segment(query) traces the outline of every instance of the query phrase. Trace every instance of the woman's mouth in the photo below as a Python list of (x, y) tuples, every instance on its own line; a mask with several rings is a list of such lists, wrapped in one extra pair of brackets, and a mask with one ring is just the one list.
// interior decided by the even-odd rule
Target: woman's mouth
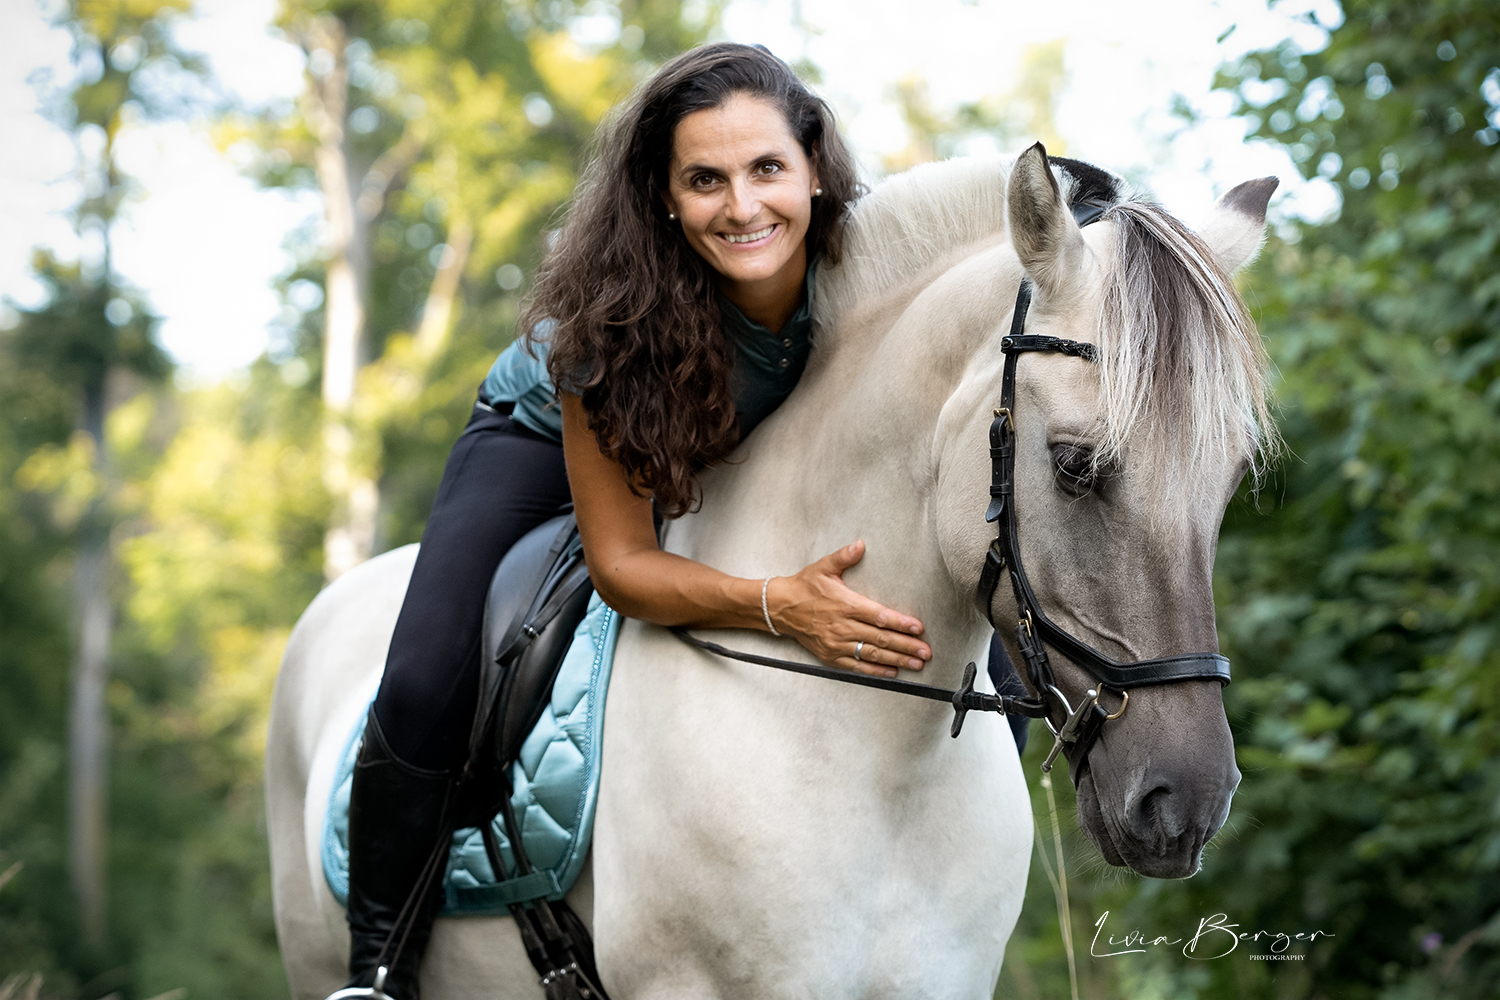
[(753, 232), (740, 234), (723, 233), (719, 234), (721, 238), (732, 245), (743, 246), (761, 243), (769, 239), (775, 232), (777, 225), (773, 224)]

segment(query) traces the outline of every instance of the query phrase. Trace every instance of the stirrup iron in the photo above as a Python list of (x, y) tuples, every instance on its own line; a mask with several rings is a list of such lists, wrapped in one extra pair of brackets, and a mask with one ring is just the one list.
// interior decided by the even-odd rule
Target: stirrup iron
[(372, 986), (365, 987), (349, 987), (343, 988), (329, 995), (325, 1000), (394, 1000), (382, 990), (390, 969), (383, 965), (377, 969)]

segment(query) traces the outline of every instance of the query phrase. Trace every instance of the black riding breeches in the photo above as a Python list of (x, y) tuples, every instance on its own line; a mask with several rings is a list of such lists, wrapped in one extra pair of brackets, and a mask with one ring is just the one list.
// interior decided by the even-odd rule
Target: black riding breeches
[(387, 663), (374, 708), (390, 749), (404, 761), (430, 770), (454, 770), (464, 766), (477, 696), (484, 607), (493, 573), (507, 551), (529, 531), (557, 514), (570, 496), (561, 447), (490, 408), (479, 405), (451, 452), (422, 537), (421, 547), (390, 646)]
[[(465, 762), (477, 696), (484, 607), (491, 579), (501, 559), (522, 536), (556, 514), (571, 499), (561, 447), (497, 412), (479, 404), (451, 452), (422, 539), (422, 543), (395, 630), (374, 709), (390, 749), (401, 759), (421, 768), (444, 771), (460, 769)], [(998, 692), (1019, 695), (1026, 692), (998, 639), (991, 644), (989, 673)], [(1025, 747), (1027, 719), (1009, 718), (1019, 748)]]

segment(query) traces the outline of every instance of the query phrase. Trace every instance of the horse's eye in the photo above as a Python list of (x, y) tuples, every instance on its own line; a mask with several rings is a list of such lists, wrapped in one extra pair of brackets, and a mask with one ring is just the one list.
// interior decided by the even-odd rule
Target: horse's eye
[(1051, 447), (1055, 481), (1061, 489), (1073, 496), (1084, 496), (1096, 486), (1096, 474), (1092, 449), (1074, 444), (1058, 444)]

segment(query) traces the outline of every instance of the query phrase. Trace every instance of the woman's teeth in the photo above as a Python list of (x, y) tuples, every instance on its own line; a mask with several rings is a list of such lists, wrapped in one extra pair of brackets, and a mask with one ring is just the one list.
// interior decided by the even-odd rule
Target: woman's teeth
[(764, 238), (771, 234), (775, 227), (774, 224), (762, 230), (752, 233), (740, 235), (730, 234), (725, 235), (726, 240), (731, 243), (746, 243), (756, 241)]

